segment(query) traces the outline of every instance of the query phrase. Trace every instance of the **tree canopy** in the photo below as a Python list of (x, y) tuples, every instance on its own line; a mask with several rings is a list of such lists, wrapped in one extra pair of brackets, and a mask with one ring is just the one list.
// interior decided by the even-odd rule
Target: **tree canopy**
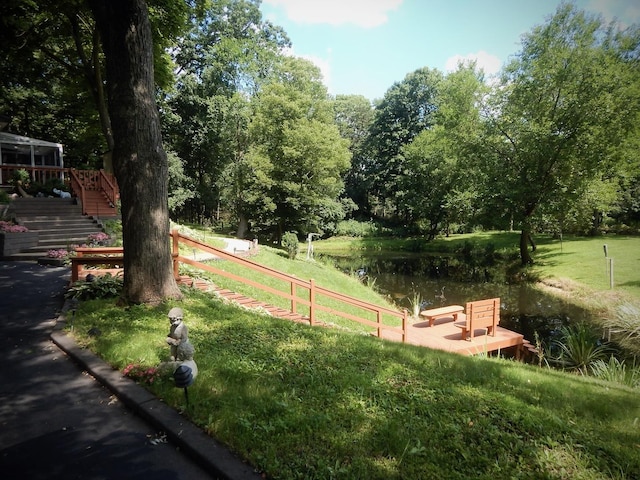
[[(148, 110), (150, 137), (138, 144), (122, 131), (118, 148), (114, 112), (125, 126), (131, 113), (117, 108), (122, 93), (112, 89), (103, 43), (114, 27), (96, 22), (99, 0), (88, 5), (79, 0), (49, 1), (8, 0), (0, 6), (3, 75), (0, 79), (0, 111), (11, 116), (14, 132), (64, 142), (69, 165), (95, 167), (104, 152), (113, 151), (116, 174), (125, 192), (144, 176), (126, 157), (144, 145), (154, 154), (142, 159), (161, 180), (147, 192), (168, 208), (175, 220), (217, 223), (235, 229), (237, 236), (279, 241), (285, 232), (331, 234), (343, 218), (374, 219), (402, 232), (430, 237), (480, 228), (521, 229), (521, 262), (532, 261), (527, 245), (537, 230), (591, 233), (605, 229), (613, 218), (621, 231), (640, 222), (638, 139), (640, 88), (640, 28), (626, 27), (589, 15), (570, 4), (562, 4), (552, 16), (523, 36), (520, 49), (504, 67), (498, 80), (488, 81), (474, 64), (462, 64), (452, 73), (424, 67), (409, 73), (374, 104), (360, 95), (329, 95), (319, 70), (307, 61), (289, 55), (290, 41), (283, 29), (262, 18), (258, 0), (226, 0), (199, 2), (160, 0), (134, 2), (148, 16), (151, 58), (145, 53), (130, 68), (148, 63), (153, 87), (146, 87), (157, 102), (158, 121)], [(137, 224), (139, 207), (129, 202), (124, 194), (122, 211)], [(160, 125), (166, 148), (155, 129)], [(157, 205), (163, 219), (164, 206)]]

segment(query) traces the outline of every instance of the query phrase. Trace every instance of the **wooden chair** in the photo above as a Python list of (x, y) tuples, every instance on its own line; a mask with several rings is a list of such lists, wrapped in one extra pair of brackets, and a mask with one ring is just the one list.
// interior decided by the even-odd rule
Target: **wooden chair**
[(496, 328), (499, 323), (500, 317), (500, 298), (487, 299), (471, 302), (467, 302), (464, 317), (464, 321), (455, 322), (454, 325), (462, 329), (462, 339), (472, 341), (474, 337), (476, 329), (485, 329), (487, 334), (495, 335)]

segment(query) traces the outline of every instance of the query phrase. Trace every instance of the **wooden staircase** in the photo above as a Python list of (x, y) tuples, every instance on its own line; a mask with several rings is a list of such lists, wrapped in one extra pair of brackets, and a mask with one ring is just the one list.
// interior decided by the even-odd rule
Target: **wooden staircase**
[(63, 249), (68, 250), (71, 246), (85, 244), (90, 234), (102, 232), (102, 228), (93, 218), (83, 215), (80, 207), (74, 199), (50, 198), (19, 198), (12, 201), (7, 212), (10, 217), (15, 219), (17, 223), (26, 227), (32, 232), (38, 232), (38, 245), (12, 255), (7, 259), (16, 260), (36, 260), (46, 256), (49, 250)]
[(87, 190), (85, 193), (84, 210), (87, 216), (97, 219), (114, 218), (118, 216), (115, 206), (108, 199), (103, 191), (95, 190)]
[(104, 170), (82, 170), (70, 169), (70, 181), (72, 193), (78, 200), (81, 206), (83, 214), (97, 219), (112, 218), (118, 217), (118, 213), (116, 207), (116, 203), (119, 197), (119, 190), (114, 176), (105, 172)]
[[(221, 288), (210, 282), (200, 279), (196, 279), (186, 276), (181, 276), (177, 279), (179, 284), (187, 285), (205, 292), (211, 293), (227, 301), (232, 302), (248, 309), (261, 311), (271, 316), (299, 323), (307, 324), (311, 323), (309, 317), (292, 312), (289, 310), (274, 306), (237, 293), (230, 290)], [(324, 322), (320, 322), (316, 321), (316, 324), (325, 326)]]

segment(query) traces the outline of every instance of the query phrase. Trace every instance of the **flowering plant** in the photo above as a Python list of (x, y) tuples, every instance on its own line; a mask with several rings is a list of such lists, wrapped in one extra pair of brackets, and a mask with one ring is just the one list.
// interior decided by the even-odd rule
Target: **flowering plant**
[(88, 235), (87, 240), (88, 244), (91, 246), (103, 245), (106, 241), (110, 240), (110, 236), (107, 234), (103, 232), (96, 232), (98, 233), (93, 233)]
[(153, 382), (159, 378), (159, 373), (157, 368), (153, 367), (145, 367), (139, 364), (133, 364), (133, 363), (126, 366), (123, 370), (123, 375), (132, 379), (139, 382), (150, 384), (155, 383)]
[(69, 255), (68, 251), (64, 249), (52, 249), (47, 251), (47, 256), (50, 258), (62, 259), (66, 259)]
[(10, 222), (4, 221), (0, 221), (0, 231), (10, 233), (15, 233), (28, 232), (28, 228), (20, 225), (16, 225)]

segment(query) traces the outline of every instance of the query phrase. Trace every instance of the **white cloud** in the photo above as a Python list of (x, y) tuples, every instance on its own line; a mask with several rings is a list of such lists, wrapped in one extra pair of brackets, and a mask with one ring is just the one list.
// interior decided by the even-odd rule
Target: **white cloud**
[(586, 7), (589, 10), (602, 15), (606, 21), (611, 21), (616, 20), (622, 27), (626, 27), (633, 23), (640, 21), (640, 5), (636, 2), (632, 0), (590, 0)]
[(445, 72), (451, 72), (457, 70), (459, 62), (466, 63), (471, 61), (475, 61), (478, 68), (481, 68), (487, 76), (491, 76), (497, 74), (500, 70), (502, 63), (499, 58), (482, 50), (476, 53), (470, 53), (465, 56), (459, 55), (455, 55), (447, 59), (445, 66)]
[(322, 58), (317, 56), (309, 55), (301, 55), (301, 57), (305, 59), (310, 61), (320, 69), (323, 79), (323, 84), (326, 86), (329, 93), (332, 93), (331, 76), (331, 67), (330, 60)]
[(282, 7), (285, 11), (288, 18), (295, 22), (310, 24), (319, 24), (323, 23), (334, 25), (353, 24), (360, 27), (370, 28), (385, 24), (388, 20), (388, 13), (399, 8), (404, 0), (264, 0), (264, 3), (276, 7)]

